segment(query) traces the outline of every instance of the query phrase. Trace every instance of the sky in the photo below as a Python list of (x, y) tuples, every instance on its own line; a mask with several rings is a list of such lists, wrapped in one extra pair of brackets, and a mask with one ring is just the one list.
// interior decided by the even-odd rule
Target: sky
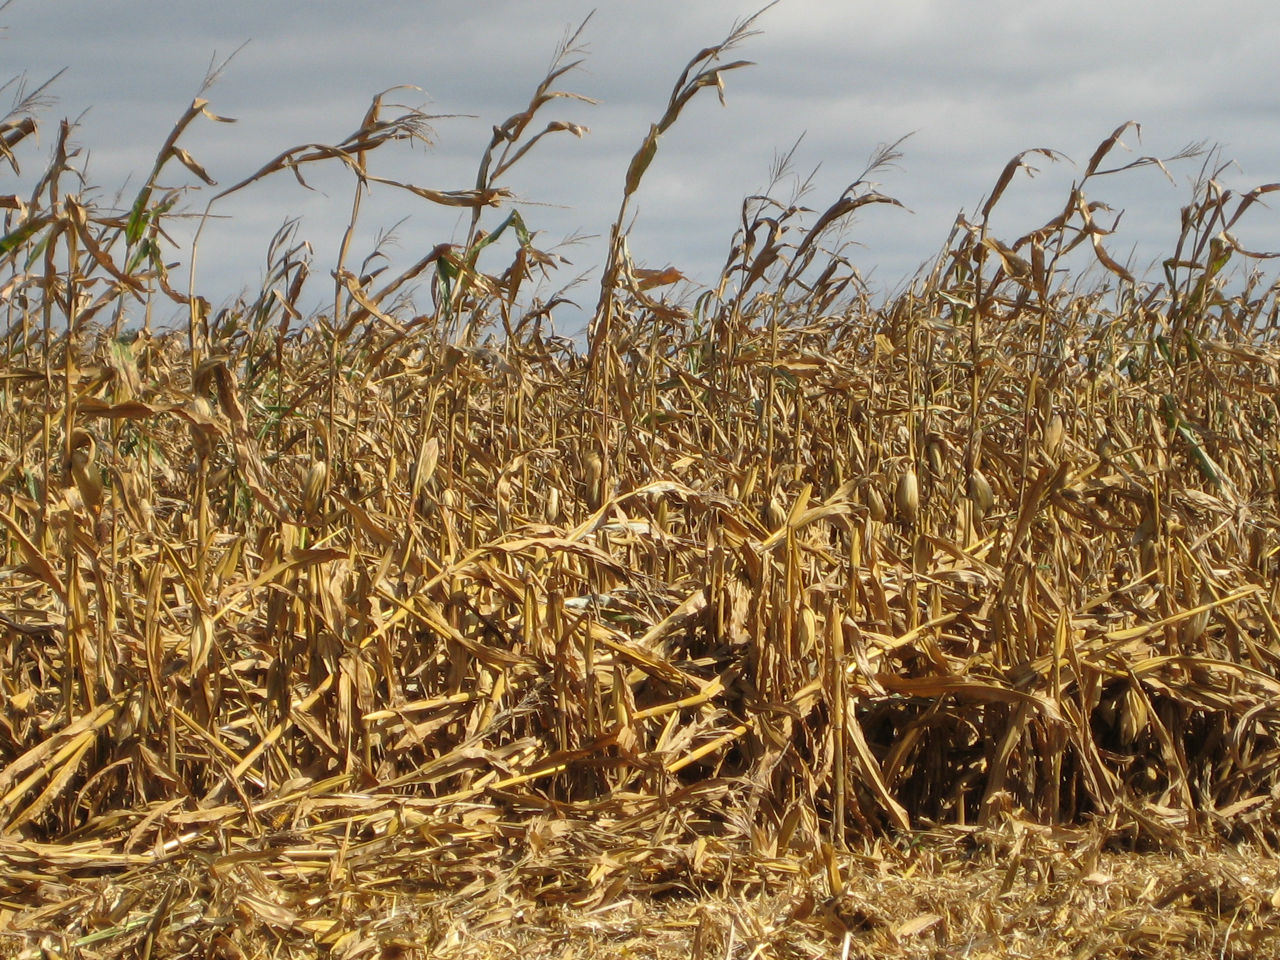
[[(874, 174), (876, 188), (904, 205), (867, 207), (843, 231), (847, 254), (877, 291), (891, 291), (939, 251), (958, 213), (974, 214), (1012, 156), (1028, 148), (1049, 147), (1068, 158), (1054, 164), (1037, 157), (1035, 178), (1019, 175), (992, 216), (993, 233), (1010, 241), (1055, 216), (1095, 146), (1126, 120), (1139, 122), (1115, 160), (1170, 156), (1193, 141), (1221, 147), (1222, 183), (1239, 192), (1280, 178), (1280, 12), (1271, 0), (1221, 0), (1211, 8), (1184, 0), (1077, 0), (1072, 4), (1000, 0), (907, 0), (885, 3), (783, 0), (760, 15), (754, 35), (733, 54), (756, 65), (725, 74), (725, 106), (706, 90), (665, 136), (632, 206), (631, 254), (642, 267), (678, 266), (694, 283), (713, 284), (732, 242), (744, 198), (766, 188), (775, 159), (792, 148), (795, 177), (774, 191), (781, 201), (812, 174), (806, 205), (822, 211), (860, 176), (878, 147), (906, 136), (898, 163)], [(544, 295), (582, 274), (587, 281), (568, 295), (588, 310), (593, 305), (609, 227), (617, 211), (627, 167), (687, 61), (763, 5), (731, 0), (476, 0), (464, 4), (422, 0), (164, 0), (11, 0), (0, 12), (0, 81), (16, 77), (28, 90), (56, 74), (38, 148), (20, 154), (26, 180), (42, 168), (60, 118), (78, 120), (76, 135), (99, 203), (132, 198), (173, 124), (200, 90), (210, 65), (238, 51), (205, 96), (213, 113), (237, 119), (233, 126), (198, 121), (180, 143), (223, 186), (236, 182), (288, 147), (307, 142), (337, 142), (357, 128), (374, 94), (405, 84), (387, 98), (432, 113), (433, 146), (370, 157), (373, 172), (437, 189), (469, 188), (493, 125), (524, 108), (567, 32), (582, 24), (583, 64), (556, 86), (599, 102), (560, 100), (539, 115), (589, 127), (583, 139), (560, 133), (543, 141), (506, 179), (541, 249), (555, 249), (568, 260)], [(352, 203), (353, 180), (336, 169), (309, 179), (311, 191), (282, 176), (220, 203), (200, 239), (195, 289), (217, 304), (258, 286), (271, 236), (286, 218), (301, 217), (298, 236), (314, 245), (312, 292), (319, 304)], [(1097, 181), (1088, 194), (1125, 213), (1109, 252), (1154, 279), (1173, 245), (1201, 160), (1171, 165), (1172, 182), (1153, 166)], [(467, 218), (376, 185), (364, 200), (355, 243), (356, 263), (394, 226), (390, 263), (408, 264), (440, 242), (462, 239)], [(1259, 207), (1236, 230), (1246, 248), (1280, 249), (1280, 217)], [(569, 329), (582, 319), (570, 309), (559, 320)], [(161, 182), (190, 182), (175, 168)]]

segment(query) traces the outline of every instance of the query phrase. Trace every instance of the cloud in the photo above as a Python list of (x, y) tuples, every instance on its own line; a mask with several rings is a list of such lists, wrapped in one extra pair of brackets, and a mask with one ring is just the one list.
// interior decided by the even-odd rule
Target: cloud
[[(1018, 178), (997, 210), (998, 226), (1014, 236), (1053, 215), (1095, 145), (1126, 119), (1143, 122), (1142, 139), (1125, 135), (1134, 154), (1168, 155), (1192, 140), (1224, 141), (1243, 170), (1225, 174), (1234, 188), (1277, 179), (1278, 109), (1270, 92), (1280, 24), (1262, 0), (1222, 0), (1211, 15), (1187, 0), (1030, 4), (1008, 0), (910, 0), (876, 6), (826, 0), (785, 0), (759, 17), (760, 31), (735, 53), (758, 64), (726, 75), (728, 109), (704, 93), (665, 138), (637, 198), (632, 253), (650, 265), (673, 263), (709, 283), (724, 259), (745, 196), (764, 187), (774, 155), (804, 136), (795, 156), (799, 175), (818, 168), (808, 203), (821, 210), (859, 174), (876, 145), (912, 132), (899, 167), (876, 174), (882, 188), (912, 210), (868, 209), (848, 230), (855, 260), (890, 286), (938, 249), (958, 211), (974, 209), (1014, 153), (1039, 145), (1061, 150), (1077, 163), (1047, 165), (1035, 179)], [(435, 147), (376, 158), (378, 170), (444, 190), (469, 186), (492, 126), (524, 107), (566, 31), (586, 19), (592, 4), (570, 0), (490, 0), (449, 6), (410, 0), (290, 4), (232, 0), (206, 6), (138, 0), (124, 7), (91, 0), (19, 1), (4, 12), (9, 28), (0, 43), (7, 64), (39, 81), (65, 65), (56, 117), (92, 108), (77, 139), (93, 151), (94, 176), (108, 191), (146, 174), (155, 151), (199, 87), (214, 51), (222, 57), (249, 40), (208, 95), (215, 112), (238, 118), (234, 128), (199, 122), (183, 142), (222, 183), (232, 182), (295, 143), (340, 139), (356, 127), (373, 94), (397, 84), (418, 85), (395, 98), (443, 114), (474, 114), (435, 121)], [(617, 209), (627, 162), (662, 109), (679, 72), (701, 47), (722, 40), (734, 22), (757, 8), (730, 0), (652, 0), (601, 6), (584, 29), (587, 61), (557, 87), (600, 99), (595, 108), (565, 99), (545, 112), (590, 127), (588, 138), (552, 137), (512, 172), (509, 185), (525, 200), (524, 217), (550, 243), (575, 232), (604, 236)], [(211, 227), (201, 253), (201, 281), (230, 294), (257, 280), (269, 235), (287, 215), (304, 215), (301, 233), (315, 242), (319, 274), (350, 209), (350, 176), (317, 176), (312, 194), (284, 179), (252, 188), (222, 211), (234, 217)], [(1169, 243), (1196, 163), (1175, 170), (1176, 189), (1152, 169), (1098, 183), (1090, 193), (1129, 208), (1120, 247)], [(458, 234), (459, 217), (379, 187), (365, 205), (360, 242), (367, 249), (381, 228), (410, 217), (398, 231), (406, 258)], [(1256, 216), (1239, 228), (1259, 246), (1280, 246), (1272, 220)], [(602, 239), (573, 248), (574, 270), (600, 263)]]

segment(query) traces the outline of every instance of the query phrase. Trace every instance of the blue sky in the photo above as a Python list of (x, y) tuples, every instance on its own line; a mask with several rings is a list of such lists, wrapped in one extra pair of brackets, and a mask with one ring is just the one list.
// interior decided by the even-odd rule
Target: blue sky
[[(1241, 190), (1280, 178), (1279, 14), (1271, 1), (1227, 0), (1216, 4), (1082, 0), (1069, 5), (986, 0), (902, 0), (894, 4), (784, 0), (759, 18), (759, 34), (737, 52), (758, 65), (726, 75), (727, 108), (705, 94), (667, 136), (635, 202), (631, 252), (642, 266), (677, 265), (696, 281), (712, 283), (731, 243), (743, 197), (765, 187), (772, 160), (803, 137), (794, 157), (798, 175), (817, 170), (806, 204), (821, 210), (835, 200), (879, 145), (911, 133), (897, 167), (877, 174), (878, 186), (908, 208), (871, 207), (845, 231), (851, 257), (877, 288), (891, 288), (937, 251), (958, 212), (975, 210), (1011, 156), (1030, 147), (1052, 147), (1076, 163), (1046, 164), (1035, 179), (1019, 178), (996, 211), (994, 232), (1010, 240), (1052, 217), (1093, 148), (1124, 120), (1140, 121), (1143, 135), (1125, 135), (1131, 154), (1167, 156), (1194, 140), (1222, 144), (1226, 185)], [(335, 142), (356, 128), (373, 95), (396, 84), (416, 85), (392, 98), (445, 116), (434, 122), (435, 146), (374, 159), (374, 170), (439, 189), (467, 188), (492, 126), (523, 107), (566, 31), (595, 11), (583, 34), (587, 62), (559, 86), (601, 101), (594, 106), (564, 101), (544, 114), (590, 127), (586, 138), (550, 137), (507, 181), (544, 248), (572, 235), (604, 235), (616, 211), (626, 167), (686, 61), (760, 6), (724, 0), (620, 2), (557, 0), (485, 0), (464, 4), (416, 0), (245, 0), (103, 3), (99, 0), (13, 0), (0, 14), (0, 74), (38, 84), (60, 69), (39, 152), (48, 150), (58, 118), (80, 118), (76, 140), (89, 155), (90, 177), (106, 203), (129, 181), (135, 189), (169, 130), (199, 89), (209, 64), (246, 44), (206, 95), (214, 112), (238, 119), (234, 126), (197, 123), (183, 143), (222, 185), (234, 183), (284, 148), (308, 141)], [(316, 176), (312, 193), (281, 177), (215, 209), (229, 218), (207, 227), (199, 253), (197, 289), (217, 302), (259, 282), (269, 237), (287, 216), (303, 217), (299, 235), (314, 244), (317, 303), (352, 201), (349, 176)], [(1111, 252), (1142, 270), (1170, 250), (1198, 162), (1173, 167), (1174, 184), (1152, 168), (1098, 182), (1090, 196), (1127, 211)], [(356, 252), (368, 252), (380, 232), (401, 220), (392, 256), (408, 263), (440, 241), (460, 238), (466, 220), (377, 187), (365, 203)], [(1259, 208), (1238, 231), (1246, 246), (1280, 248), (1275, 212)], [(599, 267), (604, 242), (588, 240), (566, 248), (562, 282)], [(576, 296), (586, 307), (594, 303), (590, 282)], [(24, 173), (40, 167), (28, 151)]]

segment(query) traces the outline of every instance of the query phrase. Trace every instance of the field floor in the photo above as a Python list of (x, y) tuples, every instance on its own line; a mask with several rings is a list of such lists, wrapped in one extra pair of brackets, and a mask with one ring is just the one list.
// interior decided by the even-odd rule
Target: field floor
[(1185, 833), (1173, 848), (1140, 852), (1101, 829), (1050, 829), (1010, 820), (998, 830), (949, 828), (844, 854), (767, 856), (709, 842), (683, 847), (568, 820), (503, 821), (477, 807), (452, 824), (404, 826), (413, 817), (383, 821), (394, 832), (371, 840), (336, 833), (238, 837), (211, 827), (177, 851), (121, 853), (118, 845), (1, 843), (0, 953), (17, 957), (411, 958), (819, 958), (1260, 958), (1280, 955), (1280, 861), (1258, 845), (1192, 842)]

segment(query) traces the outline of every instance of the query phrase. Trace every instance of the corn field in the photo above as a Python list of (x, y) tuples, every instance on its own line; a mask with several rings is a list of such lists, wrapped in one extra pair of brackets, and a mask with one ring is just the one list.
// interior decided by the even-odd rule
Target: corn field
[[(577, 61), (572, 38), (526, 108), (495, 128), (472, 189), (444, 191), (379, 177), (379, 150), (432, 136), (424, 115), (373, 105), (347, 140), (285, 151), (244, 182), (221, 189), (180, 142), (190, 126), (219, 120), (200, 99), (181, 117), (128, 208), (83, 200), (65, 123), (33, 194), (7, 195), (0, 253), (0, 856), (4, 919), (41, 931), (47, 955), (285, 956), (442, 955), (453, 941), (434, 909), (482, 902), (489, 923), (515, 923), (521, 903), (602, 909), (622, 896), (822, 888), (827, 914), (799, 898), (784, 909), (798, 929), (824, 915), (837, 947), (867, 928), (884, 956), (933, 956), (916, 943), (969, 923), (935, 905), (882, 943), (865, 911), (836, 910), (854, 858), (903, 856), (913, 836), (998, 836), (1002, 859), (1055, 835), (1167, 851), (1199, 837), (1273, 850), (1280, 799), (1280, 360), (1277, 282), (1231, 232), (1280, 183), (1233, 195), (1201, 157), (1112, 159), (1128, 123), (1100, 143), (1053, 219), (1020, 237), (995, 238), (988, 217), (1034, 152), (1013, 158), (977, 212), (959, 220), (933, 265), (890, 299), (874, 299), (838, 243), (864, 206), (895, 203), (872, 183), (892, 146), (825, 209), (763, 194), (746, 201), (716, 288), (687, 295), (680, 271), (637, 266), (625, 230), (647, 167), (687, 103), (746, 63), (726, 56), (750, 34), (751, 20), (691, 61), (627, 169), (590, 326), (580, 341), (553, 335), (555, 302), (537, 299), (558, 263), (512, 206), (502, 177), (545, 137), (584, 131), (548, 117)], [(318, 164), (351, 171), (354, 226), (368, 188), (470, 211), (469, 230), (390, 278), (346, 248), (332, 279), (314, 277), (296, 223), (275, 235), (261, 291), (220, 308), (172, 282), (171, 217)], [(1164, 164), (1204, 164), (1159, 279), (1136, 277), (1109, 253), (1108, 178)], [(0, 155), (15, 175), (39, 126), (34, 97), (0, 123)], [(1251, 915), (1239, 957), (1266, 951), (1280, 916), (1241, 893)], [(418, 910), (411, 926), (369, 906), (386, 886)], [(307, 294), (328, 283), (333, 309), (304, 316)], [(689, 955), (730, 955), (709, 933)], [(244, 941), (223, 917), (269, 932)], [(184, 174), (203, 190), (159, 186)], [(776, 940), (758, 956), (793, 956)]]

